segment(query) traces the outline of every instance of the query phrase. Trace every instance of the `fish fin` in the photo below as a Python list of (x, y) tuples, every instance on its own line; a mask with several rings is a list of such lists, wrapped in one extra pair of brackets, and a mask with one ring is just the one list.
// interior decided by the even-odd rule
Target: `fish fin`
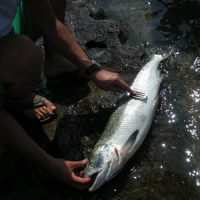
[(164, 74), (162, 74), (162, 73), (159, 69), (158, 71), (159, 75), (158, 80), (159, 84), (161, 84), (164, 78)]
[(129, 94), (128, 92), (123, 92), (125, 93), (120, 94), (118, 100), (119, 100), (130, 95)]
[(159, 97), (158, 95), (154, 100), (152, 105), (153, 107), (157, 107), (158, 103)]
[(131, 135), (127, 140), (125, 144), (125, 148), (128, 150), (125, 152), (129, 152), (131, 149), (131, 148), (136, 140), (139, 133), (139, 130), (138, 129), (134, 131), (132, 135), (131, 133)]
[[(121, 161), (120, 150), (118, 146), (114, 146), (114, 149), (117, 160), (113, 162), (113, 160), (109, 162), (109, 166), (107, 174), (105, 180), (106, 178), (106, 182), (107, 182), (115, 176), (116, 176), (119, 170), (115, 170), (113, 173), (112, 170), (115, 169), (119, 169), (115, 166), (118, 165), (118, 167), (121, 163)], [(112, 175), (111, 174), (112, 171)]]
[(117, 158), (117, 162), (119, 166), (120, 165), (122, 160), (121, 159), (122, 155), (121, 157), (120, 148), (119, 147), (115, 145), (114, 147)]
[(153, 59), (155, 58), (153, 57), (158, 57), (156, 58), (160, 61), (162, 61), (166, 59), (172, 55), (172, 52), (171, 52), (167, 54), (155, 54), (150, 58)]
[[(116, 169), (117, 169), (116, 164), (116, 163), (111, 161), (109, 167), (108, 173), (107, 174), (106, 181), (109, 181), (111, 179), (115, 176), (116, 176), (119, 170), (115, 170), (112, 174), (113, 175), (109, 175), (111, 174), (111, 170)], [(117, 158), (117, 165), (119, 165), (121, 161), (119, 160), (121, 160), (120, 157), (121, 159), (120, 154), (118, 148), (116, 148), (114, 147)]]
[(164, 60), (171, 56), (173, 53), (172, 51), (168, 53), (162, 55), (163, 59), (161, 60)]
[[(112, 162), (110, 161), (107, 165), (109, 165), (109, 167), (107, 172), (105, 180), (106, 179), (106, 182), (108, 182), (109, 180), (112, 179), (113, 176), (110, 176), (111, 170), (112, 169)], [(110, 177), (109, 176), (110, 176)]]
[(114, 147), (115, 151), (117, 158), (119, 164), (120, 161), (120, 156), (118, 148), (115, 147), (115, 149)]
[(126, 103), (131, 99), (132, 99), (132, 98), (128, 92), (126, 92), (121, 95), (120, 96), (116, 103), (116, 106), (119, 107)]

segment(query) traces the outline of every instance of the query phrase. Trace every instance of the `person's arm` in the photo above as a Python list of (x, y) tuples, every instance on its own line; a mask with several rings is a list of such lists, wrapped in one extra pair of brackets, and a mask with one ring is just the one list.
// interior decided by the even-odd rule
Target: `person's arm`
[(0, 107), (0, 139), (6, 147), (10, 148), (17, 153), (32, 161), (42, 168), (47, 170), (54, 174), (59, 179), (63, 182), (71, 185), (77, 188), (82, 188), (87, 187), (91, 180), (91, 179), (82, 178), (75, 175), (74, 170), (77, 168), (84, 168), (88, 160), (76, 161), (78, 162), (67, 161), (60, 159), (54, 158), (48, 154), (38, 145), (26, 134), (24, 130), (17, 122), (7, 111)]
[(52, 45), (59, 53), (68, 59), (77, 66), (83, 69), (84, 69), (92, 64), (90, 59), (80, 46), (75, 40), (69, 30), (64, 25), (56, 16), (50, 3), (48, 0), (24, 0), (26, 4), (31, 16), (33, 21), (37, 27), (45, 37), (47, 39), (48, 43)]
[[(66, 26), (57, 18), (49, 1), (47, 0), (24, 0), (29, 10), (33, 20), (36, 25), (40, 30), (47, 40), (49, 44), (50, 44), (62, 55), (68, 59), (74, 64), (83, 70), (83, 71), (90, 66), (91, 66), (92, 62), (88, 56), (76, 41)], [(118, 73), (110, 72), (105, 70), (101, 70), (93, 73), (88, 77), (93, 81), (100, 87), (103, 89), (116, 91), (121, 92), (130, 92), (134, 96), (140, 96), (141, 93), (131, 90), (128, 85), (121, 77)]]

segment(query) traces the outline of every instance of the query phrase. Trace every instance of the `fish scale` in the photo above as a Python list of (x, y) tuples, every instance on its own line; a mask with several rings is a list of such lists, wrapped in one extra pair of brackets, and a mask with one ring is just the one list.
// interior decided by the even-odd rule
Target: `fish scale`
[(126, 94), (121, 97), (117, 107), (110, 117), (108, 122), (100, 138), (92, 151), (91, 156), (84, 172), (84, 177), (89, 177), (95, 175), (95, 178), (93, 183), (89, 190), (92, 191), (96, 190), (116, 175), (123, 167), (126, 163), (133, 155), (135, 153), (142, 143), (149, 130), (154, 117), (154, 114), (157, 107), (159, 87), (162, 80), (162, 76), (158, 67), (160, 62), (165, 58), (161, 55), (153, 55), (151, 59), (140, 71), (133, 82), (131, 86), (132, 90), (134, 88), (141, 92), (145, 92), (148, 98), (144, 101), (132, 98)]

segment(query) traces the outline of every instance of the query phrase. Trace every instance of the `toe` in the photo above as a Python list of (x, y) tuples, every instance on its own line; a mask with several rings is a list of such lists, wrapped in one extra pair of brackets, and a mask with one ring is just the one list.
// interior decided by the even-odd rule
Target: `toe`
[(54, 112), (56, 111), (56, 108), (54, 104), (46, 99), (45, 100), (46, 107), (49, 111)]

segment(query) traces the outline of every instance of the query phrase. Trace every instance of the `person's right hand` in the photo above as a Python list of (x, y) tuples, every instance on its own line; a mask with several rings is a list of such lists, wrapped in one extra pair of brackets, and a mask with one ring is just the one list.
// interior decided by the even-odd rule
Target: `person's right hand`
[(78, 169), (84, 169), (88, 161), (89, 160), (85, 159), (80, 161), (66, 161), (62, 159), (55, 159), (54, 170), (54, 172), (53, 172), (59, 180), (74, 187), (78, 189), (84, 189), (88, 188), (91, 184), (91, 178), (85, 178), (81, 177), (81, 174), (84, 172), (82, 171), (78, 174), (75, 173), (75, 170)]
[(128, 86), (128, 85), (123, 79), (120, 74), (113, 72), (112, 72), (105, 70), (99, 70), (101, 71), (94, 72), (89, 78), (99, 87), (105, 90), (107, 90), (119, 92), (121, 93), (126, 92), (130, 93), (131, 96), (137, 99), (143, 99), (147, 96), (145, 94), (139, 91), (133, 90)]

